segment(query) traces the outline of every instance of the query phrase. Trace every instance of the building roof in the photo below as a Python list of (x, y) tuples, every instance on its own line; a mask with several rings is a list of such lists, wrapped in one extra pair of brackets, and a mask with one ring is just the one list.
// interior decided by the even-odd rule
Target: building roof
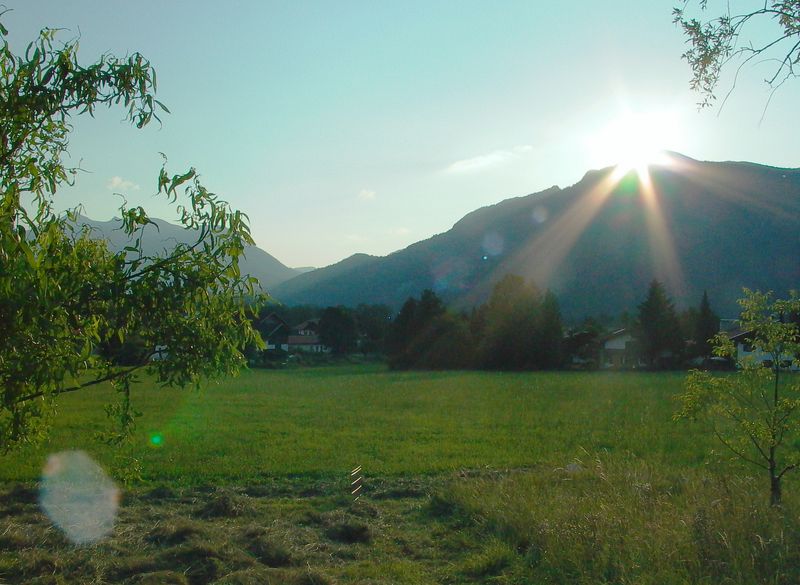
[(290, 335), (287, 342), (289, 346), (296, 345), (321, 345), (321, 343), (318, 336), (314, 335)]
[(750, 329), (746, 330), (738, 329), (726, 332), (729, 339), (733, 341), (742, 341), (747, 339), (752, 336), (754, 330)]
[(614, 338), (621, 337), (625, 335), (632, 335), (630, 331), (625, 328), (621, 328), (607, 334), (601, 338), (603, 342), (610, 340)]
[(258, 322), (258, 328), (264, 327), (263, 331), (266, 337), (268, 338), (274, 335), (282, 328), (284, 328), (288, 331), (290, 326), (278, 315), (276, 313), (272, 312)]
[(301, 323), (293, 328), (294, 331), (309, 330), (317, 330), (319, 325), (319, 319), (310, 319)]

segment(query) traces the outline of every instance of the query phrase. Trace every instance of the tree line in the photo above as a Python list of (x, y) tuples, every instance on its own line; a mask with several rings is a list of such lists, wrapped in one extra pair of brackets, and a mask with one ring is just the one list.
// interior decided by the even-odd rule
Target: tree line
[(551, 369), (560, 367), (563, 362), (563, 324), (556, 295), (549, 291), (543, 292), (517, 275), (509, 274), (496, 284), (488, 301), (469, 312), (456, 313), (448, 311), (439, 297), (431, 290), (424, 291), (419, 299), (409, 298), (402, 307), (390, 330), (386, 346), (389, 365), (394, 368), (447, 369), (479, 368), (501, 370)]
[(496, 283), (488, 301), (468, 312), (451, 312), (433, 291), (425, 290), (418, 299), (413, 297), (406, 301), (388, 331), (385, 347), (389, 366), (396, 369), (459, 369), (526, 370), (559, 369), (573, 367), (595, 368), (601, 366), (601, 349), (609, 333), (615, 329), (627, 330), (634, 340), (628, 349), (634, 365), (642, 368), (663, 369), (703, 364), (712, 354), (710, 339), (719, 331), (719, 318), (712, 310), (708, 295), (704, 294), (698, 306), (678, 312), (661, 282), (653, 280), (635, 316), (625, 314), (615, 323), (603, 323), (597, 318), (587, 318), (575, 327), (567, 328), (563, 322), (557, 297), (552, 291), (542, 291), (518, 275), (509, 274)]

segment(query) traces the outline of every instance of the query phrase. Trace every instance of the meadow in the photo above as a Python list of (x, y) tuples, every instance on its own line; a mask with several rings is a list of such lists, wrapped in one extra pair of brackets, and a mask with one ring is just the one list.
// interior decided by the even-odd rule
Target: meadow
[[(51, 436), (45, 443), (3, 458), (0, 474), (0, 583), (603, 583), (795, 583), (800, 581), (800, 523), (797, 519), (797, 482), (789, 477), (782, 509), (769, 509), (767, 479), (723, 454), (708, 433), (697, 425), (672, 419), (684, 377), (681, 373), (567, 373), (389, 372), (379, 366), (345, 366), (252, 372), (195, 390), (159, 388), (145, 379), (135, 390), (135, 405), (143, 412), (130, 445), (120, 448), (99, 444), (93, 435), (108, 424), (102, 408), (114, 395), (108, 387), (63, 397)], [(126, 487), (117, 528), (110, 539), (88, 547), (72, 547), (36, 508), (36, 482), (48, 454), (65, 449), (84, 449)], [(349, 469), (363, 466), (364, 496), (356, 502), (349, 494)]]
[(131, 446), (122, 450), (100, 445), (94, 435), (109, 426), (102, 407), (115, 398), (109, 386), (62, 397), (50, 439), (38, 448), (28, 449), (4, 460), (0, 480), (36, 480), (48, 453), (65, 449), (84, 449), (106, 465), (113, 467), (121, 452), (140, 460), (145, 480), (183, 484), (238, 483), (276, 475), (339, 476), (359, 464), (371, 475), (418, 475), (487, 467), (492, 469), (565, 466), (587, 452), (624, 452), (666, 465), (699, 463), (707, 451), (702, 432), (671, 420), (675, 405), (670, 398), (681, 389), (682, 374), (572, 373), (388, 372), (379, 366), (348, 367), (269, 371), (257, 370), (197, 390), (161, 388), (145, 380), (135, 388), (134, 406), (143, 413)]

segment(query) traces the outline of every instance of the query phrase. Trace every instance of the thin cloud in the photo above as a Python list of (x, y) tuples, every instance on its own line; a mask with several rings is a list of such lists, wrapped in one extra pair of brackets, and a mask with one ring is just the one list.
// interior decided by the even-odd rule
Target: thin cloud
[(401, 227), (393, 228), (388, 231), (389, 235), (396, 236), (404, 236), (410, 234), (411, 230), (407, 227)]
[(116, 191), (139, 190), (140, 186), (133, 182), (125, 179), (119, 176), (113, 176), (109, 181), (106, 186), (109, 190)]
[(445, 172), (455, 174), (485, 171), (506, 164), (519, 158), (533, 149), (531, 145), (521, 145), (507, 150), (498, 150), (454, 162), (445, 169)]
[(362, 242), (367, 241), (367, 238), (359, 234), (347, 234), (346, 233), (345, 238), (346, 239), (353, 242)]
[(362, 189), (358, 194), (358, 198), (363, 201), (373, 201), (376, 197), (376, 191), (367, 189)]

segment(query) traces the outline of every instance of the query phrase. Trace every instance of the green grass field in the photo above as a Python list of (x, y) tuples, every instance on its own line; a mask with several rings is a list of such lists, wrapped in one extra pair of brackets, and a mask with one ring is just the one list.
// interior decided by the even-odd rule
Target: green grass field
[[(199, 391), (162, 389), (145, 382), (136, 387), (135, 403), (143, 412), (131, 445), (120, 450), (99, 444), (92, 436), (108, 424), (102, 408), (114, 395), (108, 387), (64, 397), (49, 441), (3, 458), (0, 482), (0, 583), (258, 584), (411, 583), (538, 583), (625, 584), (800, 583), (800, 528), (796, 480), (786, 481), (784, 508), (769, 509), (767, 480), (755, 470), (730, 460), (698, 425), (672, 420), (684, 376), (679, 373), (392, 373), (374, 365), (276, 371), (251, 371)], [(112, 538), (90, 547), (72, 547), (36, 507), (35, 482), (49, 453), (66, 449), (84, 449), (120, 481), (139, 463), (142, 477), (125, 487), (123, 506)], [(347, 471), (362, 464), (366, 494), (356, 503), (349, 497)]]
[[(240, 376), (196, 390), (163, 389), (145, 382), (135, 388), (135, 406), (145, 414), (138, 420), (132, 455), (141, 460), (145, 479), (186, 484), (254, 481), (260, 478), (296, 474), (324, 476), (341, 474), (360, 464), (369, 475), (431, 474), (462, 469), (564, 466), (583, 453), (606, 452), (630, 453), (661, 465), (694, 465), (701, 461), (709, 445), (696, 428), (670, 420), (675, 407), (671, 398), (682, 387), (682, 374), (528, 373), (394, 373), (374, 366), (277, 371), (247, 371)], [(80, 448), (111, 466), (118, 451), (102, 446), (92, 437), (109, 424), (102, 409), (113, 397), (113, 392), (104, 388), (63, 397), (50, 441), (39, 448), (25, 450), (3, 462), (0, 480), (31, 480), (37, 478), (47, 453), (57, 450)], [(157, 435), (162, 439), (158, 446), (150, 440)]]

